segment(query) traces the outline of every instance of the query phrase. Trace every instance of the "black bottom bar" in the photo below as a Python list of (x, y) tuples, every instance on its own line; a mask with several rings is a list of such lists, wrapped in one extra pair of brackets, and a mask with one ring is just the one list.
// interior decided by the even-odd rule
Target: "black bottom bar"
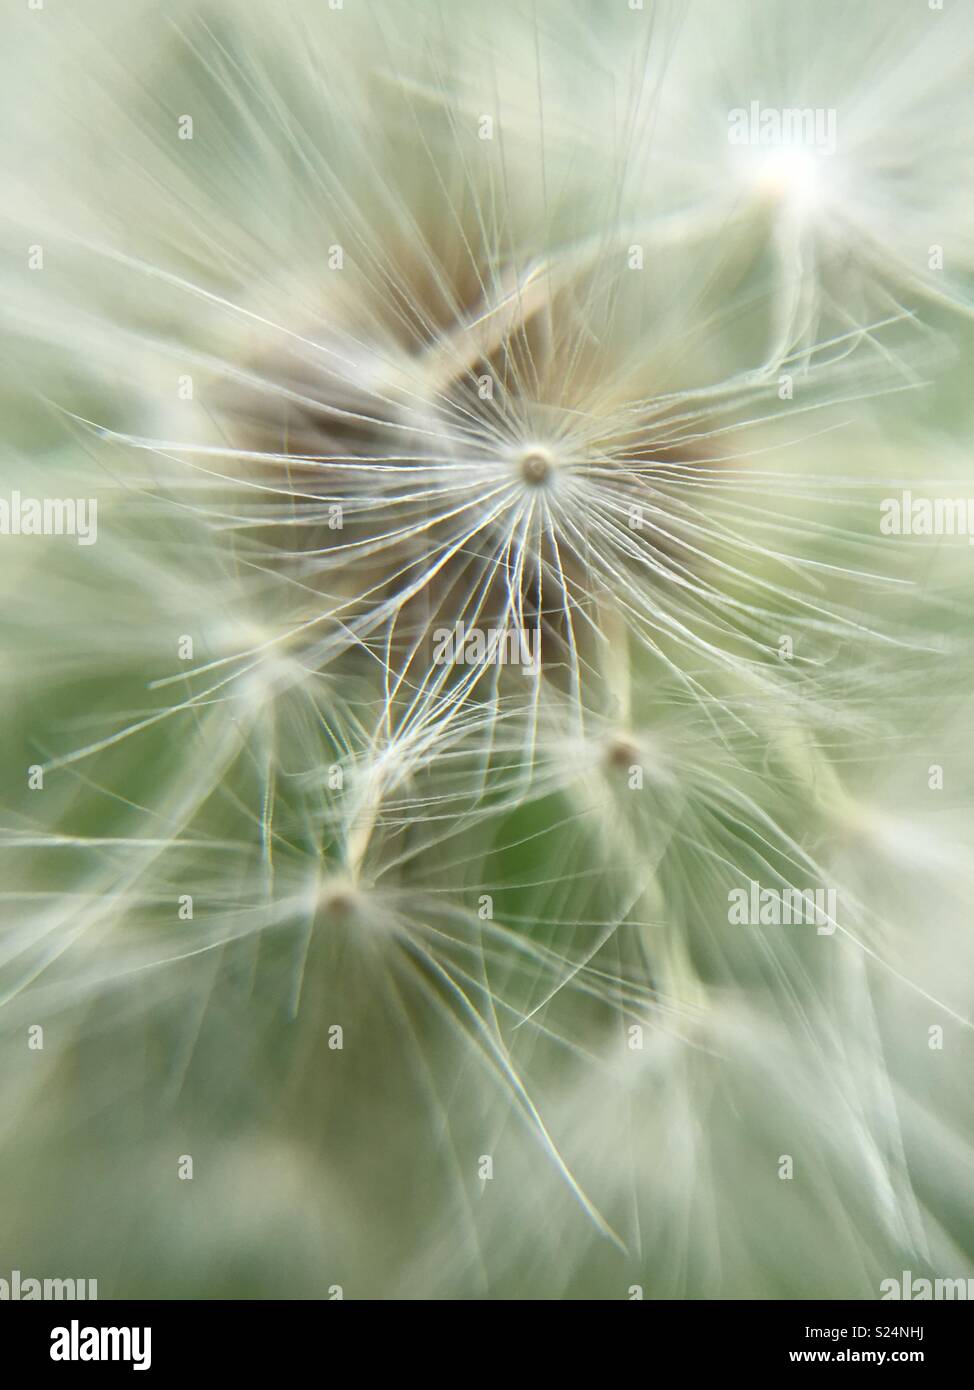
[[(571, 1321), (562, 1337), (546, 1327), (549, 1305), (531, 1303), (531, 1327), (518, 1332), (516, 1305), (483, 1306), (474, 1317), (468, 1304), (450, 1303), (447, 1329), (454, 1348), (490, 1345), (497, 1336), (517, 1336), (518, 1378), (523, 1379), (534, 1356), (547, 1373), (560, 1354), (576, 1355), (581, 1336), (598, 1366), (600, 1343), (586, 1340), (601, 1327), (646, 1339), (636, 1343), (610, 1343), (605, 1367), (615, 1364), (620, 1345), (642, 1348), (648, 1369), (669, 1363), (688, 1369), (763, 1370), (784, 1371), (800, 1365), (869, 1365), (885, 1368), (954, 1367), (967, 1350), (971, 1324), (965, 1302), (644, 1302), (638, 1307), (569, 1303)], [(83, 1373), (151, 1374), (164, 1379), (189, 1371), (280, 1372), (281, 1360), (292, 1354), (318, 1367), (318, 1376), (347, 1362), (373, 1372), (384, 1329), (409, 1316), (409, 1341), (397, 1335), (387, 1343), (401, 1368), (406, 1354), (414, 1374), (444, 1374), (434, 1359), (443, 1349), (442, 1327), (423, 1330), (419, 1305), (383, 1303), (117, 1302), (0, 1302), (0, 1319), (7, 1365), (13, 1355), (26, 1375), (38, 1370), (66, 1380)], [(503, 1355), (506, 1375), (511, 1368), (512, 1342)], [(418, 1352), (428, 1347), (428, 1368)]]

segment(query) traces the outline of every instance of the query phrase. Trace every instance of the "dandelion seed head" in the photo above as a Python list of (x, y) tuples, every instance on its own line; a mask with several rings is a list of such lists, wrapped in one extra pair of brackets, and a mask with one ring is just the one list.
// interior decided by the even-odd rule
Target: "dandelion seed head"
[[(964, 72), (957, 31), (920, 6), (904, 29), (832, 0), (727, 6), (536, 4), (346, 7), (294, 0), (271, 26), (249, 0), (145, 8), (144, 53), (113, 45), (110, 17), (136, 0), (92, 0), (90, 17), (31, 24), (41, 61), (18, 65), (44, 88), (19, 126), (11, 246), (46, 243), (43, 276), (11, 256), (3, 271), (38, 449), (16, 457), (12, 485), (80, 494), (97, 475), (111, 500), (91, 551), (8, 545), (12, 778), (0, 833), (6, 925), (0, 935), (0, 1020), (62, 1020), (69, 1123), (108, 1113), (137, 1053), (158, 1133), (176, 1118), (209, 1145), (226, 1114), (245, 1112), (272, 1137), (245, 1166), (255, 1187), (278, 1154), (327, 1231), (336, 1201), (391, 1242), (347, 1257), (358, 1286), (373, 1291), (507, 1292), (522, 1266), (531, 1292), (581, 1287), (614, 1257), (706, 1296), (826, 1287), (833, 1255), (817, 1233), (848, 1228), (852, 1293), (897, 1237), (934, 1234), (945, 1204), (914, 1200), (905, 1128), (923, 1030), (901, 1043), (902, 997), (940, 1008), (909, 912), (877, 902), (874, 884), (892, 862), (932, 904), (962, 856), (920, 804), (885, 812), (870, 789), (884, 763), (925, 759), (938, 724), (933, 690), (969, 691), (967, 566), (885, 543), (876, 530), (876, 480), (927, 478), (942, 441), (890, 424), (951, 360), (918, 306), (922, 289), (956, 310), (974, 245), (957, 169), (970, 144), (959, 121), (946, 141), (940, 71)], [(728, 923), (728, 890), (755, 882), (776, 889), (834, 885), (842, 907), (836, 936)], [(758, 97), (800, 107), (837, 107), (839, 147), (727, 145), (727, 109)], [(773, 1238), (763, 1218), (783, 1126), (804, 1156)], [(471, 1204), (467, 1154), (499, 1151), (497, 1200)], [(91, 1016), (110, 1038), (108, 1061), (83, 1086), (70, 1048), (91, 1046)], [(946, 225), (951, 274), (915, 269)], [(354, 1043), (332, 1066), (322, 1038), (338, 1022)], [(441, 644), (462, 626), (480, 642), (470, 660)], [(936, 1116), (953, 1146), (961, 1085)], [(169, 108), (194, 112), (193, 140), (179, 139)], [(320, 1290), (324, 1256), (316, 1250), (307, 1285)], [(909, 938), (916, 979), (893, 952)], [(7, 104), (28, 109), (20, 72)]]

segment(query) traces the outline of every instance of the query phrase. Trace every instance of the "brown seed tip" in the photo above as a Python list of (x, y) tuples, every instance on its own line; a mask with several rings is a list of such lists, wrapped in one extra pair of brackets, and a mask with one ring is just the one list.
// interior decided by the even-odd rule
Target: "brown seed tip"
[(606, 757), (610, 766), (627, 772), (629, 767), (639, 762), (638, 750), (633, 742), (626, 737), (620, 736), (612, 739), (608, 747)]
[(542, 450), (534, 448), (527, 451), (522, 457), (520, 463), (521, 476), (525, 482), (533, 486), (540, 486), (546, 482), (552, 472), (552, 463), (550, 457)]
[(335, 886), (327, 889), (319, 899), (319, 909), (325, 919), (331, 922), (347, 922), (354, 914), (357, 906), (355, 893), (348, 888), (341, 886)]

